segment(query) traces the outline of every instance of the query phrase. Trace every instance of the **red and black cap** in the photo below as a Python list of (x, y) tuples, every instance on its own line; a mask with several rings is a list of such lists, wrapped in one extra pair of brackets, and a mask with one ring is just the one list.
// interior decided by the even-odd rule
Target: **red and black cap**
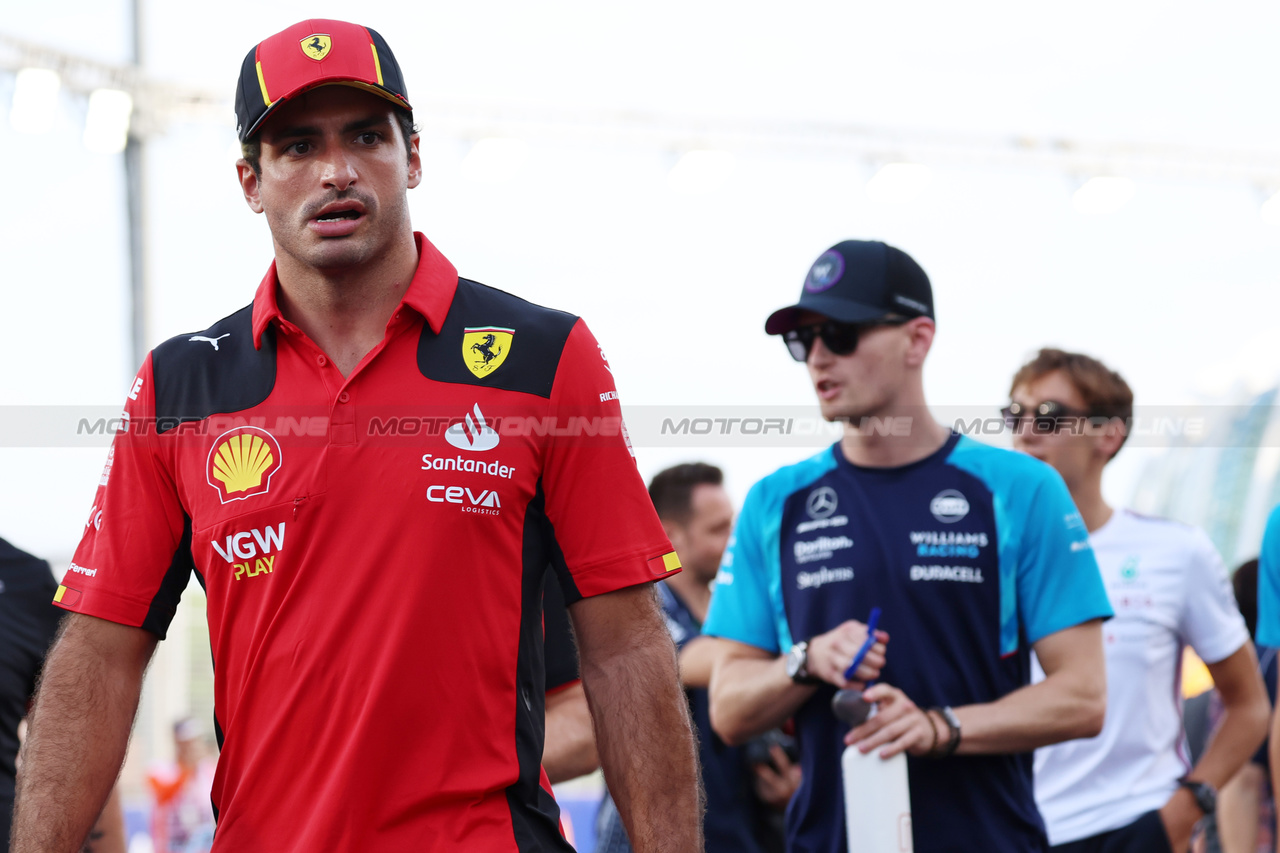
[(256, 133), (274, 110), (284, 102), (312, 88), (331, 84), (346, 85), (364, 89), (385, 98), (404, 110), (412, 110), (400, 68), (386, 41), (375, 31), (359, 25), (334, 20), (311, 19), (302, 21), (266, 39), (249, 51), (243, 63), (236, 91), (235, 106), (239, 140), (243, 142)]
[(798, 303), (775, 311), (766, 321), (765, 332), (771, 335), (782, 334), (794, 328), (802, 312), (809, 311), (846, 323), (874, 322), (891, 317), (934, 317), (932, 290), (927, 275), (917, 262), (904, 252), (883, 242), (850, 240), (839, 243), (818, 257), (806, 277)]

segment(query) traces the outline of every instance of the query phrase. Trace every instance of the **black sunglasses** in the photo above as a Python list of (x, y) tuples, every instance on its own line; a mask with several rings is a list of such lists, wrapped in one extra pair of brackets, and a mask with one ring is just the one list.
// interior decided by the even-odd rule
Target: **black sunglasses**
[(900, 326), (914, 318), (904, 317), (887, 319), (870, 323), (856, 324), (830, 320), (821, 323), (803, 326), (785, 332), (782, 337), (793, 359), (799, 362), (806, 362), (816, 339), (821, 338), (824, 345), (832, 354), (839, 356), (847, 356), (855, 351), (862, 333), (877, 326)]
[(1084, 419), (1092, 419), (1096, 416), (1090, 412), (1073, 408), (1057, 401), (1047, 400), (1030, 409), (1016, 402), (1012, 402), (1000, 410), (1007, 428), (1016, 434), (1021, 428), (1021, 422), (1025, 419), (1030, 419), (1032, 423), (1032, 431), (1038, 434), (1056, 433), (1067, 427), (1074, 429), (1083, 428)]

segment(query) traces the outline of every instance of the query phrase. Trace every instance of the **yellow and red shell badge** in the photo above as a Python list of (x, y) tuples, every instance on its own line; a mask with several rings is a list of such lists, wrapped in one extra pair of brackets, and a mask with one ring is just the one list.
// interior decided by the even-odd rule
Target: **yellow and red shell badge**
[(223, 504), (269, 492), (271, 478), (282, 466), (282, 453), (277, 439), (264, 429), (246, 426), (233, 429), (218, 437), (211, 448), (206, 466), (208, 483), (216, 489)]

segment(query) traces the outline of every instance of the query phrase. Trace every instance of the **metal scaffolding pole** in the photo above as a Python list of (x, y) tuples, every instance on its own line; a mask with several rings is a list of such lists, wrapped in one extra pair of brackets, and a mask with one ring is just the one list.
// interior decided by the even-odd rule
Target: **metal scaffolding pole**
[[(149, 305), (145, 236), (145, 144), (140, 134), (131, 128), (123, 154), (126, 184), (127, 237), (129, 262), (130, 336), (130, 371), (140, 367), (147, 354)], [(132, 20), (133, 24), (132, 65), (139, 70), (143, 65), (143, 45), (142, 0), (132, 0)]]

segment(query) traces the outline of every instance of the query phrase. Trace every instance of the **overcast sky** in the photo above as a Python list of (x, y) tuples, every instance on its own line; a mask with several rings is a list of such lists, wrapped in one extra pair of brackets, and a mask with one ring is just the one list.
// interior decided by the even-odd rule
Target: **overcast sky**
[[(915, 256), (934, 282), (940, 331), (926, 370), (926, 393), (934, 405), (996, 408), (1004, 403), (1010, 374), (1045, 343), (1086, 350), (1123, 372), (1146, 406), (1228, 399), (1271, 386), (1280, 371), (1273, 321), (1280, 313), (1280, 227), (1263, 223), (1258, 207), (1277, 187), (1228, 180), (1139, 178), (1133, 201), (1111, 216), (1078, 214), (1071, 199), (1084, 176), (1017, 162), (963, 163), (940, 157), (924, 194), (907, 205), (869, 199), (865, 185), (880, 163), (804, 145), (738, 149), (724, 185), (703, 195), (681, 194), (667, 175), (680, 155), (641, 133), (611, 142), (589, 137), (531, 137), (524, 167), (504, 182), (478, 182), (463, 163), (473, 141), (433, 129), (422, 105), (426, 178), (410, 195), (414, 222), (469, 277), (584, 316), (608, 352), (625, 406), (811, 406), (806, 371), (761, 330), (769, 311), (794, 301), (811, 260), (841, 238), (882, 238)], [(949, 140), (1010, 135), (1152, 147), (1173, 144), (1248, 151), (1280, 151), (1274, 80), (1280, 79), (1280, 6), (1264, 3), (947, 3), (541, 2), (367, 3), (309, 2), (313, 16), (349, 16), (381, 32), (398, 55), (413, 100), (487, 112), (580, 110), (726, 122), (864, 126)], [(0, 136), (9, 193), (0, 213), (4, 236), (1, 405), (116, 405), (136, 369), (128, 350), (121, 158), (84, 152), (80, 139), (86, 102), (63, 93), (56, 129), (44, 136), (19, 135), (6, 120), (14, 77), (0, 72)], [(233, 117), (221, 123), (175, 124), (148, 146), (148, 245), (153, 288), (149, 341), (198, 330), (247, 303), (272, 257), (267, 227), (244, 206), (233, 174)], [(145, 3), (147, 72), (167, 81), (232, 93), (243, 54), (258, 40), (296, 21), (298, 4), (264, 0), (248, 11), (200, 3)], [(87, 515), (106, 448), (0, 448), (0, 535), (55, 560), (69, 558)], [(8, 9), (0, 32), (114, 63), (128, 58), (128, 5), (118, 0), (65, 0)], [(658, 448), (639, 441), (642, 473), (697, 455), (725, 465), (736, 498), (769, 469), (817, 451), (813, 448)], [(1122, 454), (1107, 485), (1113, 500), (1124, 501), (1151, 450)]]

